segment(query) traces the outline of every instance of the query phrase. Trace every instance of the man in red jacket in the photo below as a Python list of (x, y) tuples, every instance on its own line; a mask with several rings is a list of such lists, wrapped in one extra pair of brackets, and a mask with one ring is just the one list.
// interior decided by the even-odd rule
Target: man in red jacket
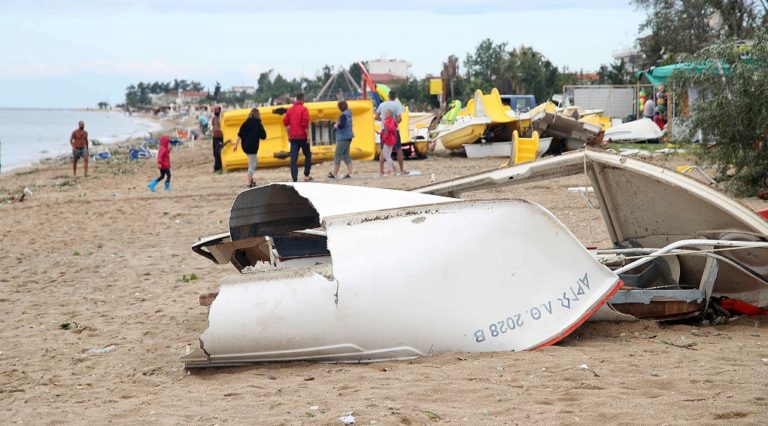
[(309, 113), (307, 108), (303, 105), (304, 101), (304, 93), (299, 93), (296, 97), (296, 102), (287, 111), (284, 117), (283, 122), (287, 131), (290, 144), (290, 164), (292, 180), (296, 183), (298, 176), (298, 168), (297, 164), (300, 148), (303, 153), (304, 157), (304, 181), (308, 181), (312, 180), (310, 175), (311, 163), (311, 153), (308, 141)]

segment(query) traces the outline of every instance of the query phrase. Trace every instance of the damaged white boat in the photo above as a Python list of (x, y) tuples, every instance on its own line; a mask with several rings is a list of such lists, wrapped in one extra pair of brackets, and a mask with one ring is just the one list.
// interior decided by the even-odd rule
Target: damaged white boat
[(600, 210), (613, 244), (612, 248), (596, 251), (597, 258), (621, 277), (625, 285), (593, 319), (628, 319), (637, 318), (676, 319), (694, 317), (705, 313), (711, 301), (721, 298), (730, 298), (762, 308), (768, 307), (768, 222), (756, 213), (715, 189), (686, 176), (651, 164), (617, 155), (589, 149), (463, 177), (417, 189), (414, 192), (456, 197), (466, 192), (546, 180), (583, 173), (589, 178), (594, 193), (590, 201)]
[(654, 140), (660, 139), (664, 134), (655, 122), (648, 118), (643, 118), (635, 121), (625, 123), (612, 127), (605, 131), (604, 139), (613, 142), (636, 142)]
[[(622, 286), (619, 277), (597, 261), (551, 213), (536, 204), (520, 200), (473, 201), (409, 192), (335, 185), (294, 183), (269, 185), (241, 192), (236, 198), (230, 215), (229, 232), (200, 241), (193, 250), (217, 263), (231, 263), (243, 273), (225, 279), (210, 307), (208, 328), (200, 338), (200, 346), (181, 358), (187, 368), (275, 361), (309, 360), (335, 362), (364, 362), (407, 359), (438, 352), (455, 351), (477, 352), (526, 350), (546, 346), (563, 338), (600, 308)], [(396, 256), (405, 247), (422, 255), (405, 262)]]

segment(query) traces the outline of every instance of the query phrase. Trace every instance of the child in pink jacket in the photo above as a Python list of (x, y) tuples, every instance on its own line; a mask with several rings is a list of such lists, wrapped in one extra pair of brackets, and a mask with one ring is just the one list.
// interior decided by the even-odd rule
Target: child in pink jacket
[(171, 190), (171, 171), (170, 152), (171, 148), (169, 144), (170, 140), (168, 136), (165, 135), (160, 138), (160, 145), (157, 157), (157, 162), (160, 173), (160, 177), (155, 179), (148, 184), (148, 188), (153, 192), (157, 192), (155, 188), (157, 184), (165, 179), (164, 188), (167, 192)]

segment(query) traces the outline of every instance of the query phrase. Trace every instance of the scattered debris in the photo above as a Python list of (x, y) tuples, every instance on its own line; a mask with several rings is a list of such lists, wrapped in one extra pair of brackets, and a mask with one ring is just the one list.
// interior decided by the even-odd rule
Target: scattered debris
[(697, 342), (694, 341), (686, 342), (682, 344), (678, 344), (671, 341), (667, 339), (658, 339), (660, 340), (656, 340), (656, 342), (667, 345), (685, 349), (692, 350), (697, 350), (692, 347), (697, 345)]
[(66, 322), (59, 324), (59, 328), (63, 330), (69, 330), (73, 328), (78, 328), (80, 327), (79, 323), (75, 322), (76, 321), (72, 321), (70, 322)]
[(355, 424), (356, 420), (352, 413), (348, 413), (350, 414), (346, 414), (339, 418), (339, 419), (344, 425), (348, 425)]
[(89, 353), (98, 354), (103, 354), (112, 352), (116, 349), (116, 345), (115, 344), (111, 344), (101, 348), (93, 348), (88, 350)]
[(309, 376), (304, 378), (304, 381), (314, 381), (315, 379), (315, 377), (313, 376)]
[(19, 202), (23, 202), (25, 199), (25, 197), (29, 197), (33, 196), (33, 192), (28, 188), (30, 187), (24, 187), (21, 197), (19, 198)]
[(588, 367), (588, 366), (586, 363), (579, 366), (580, 369), (586, 370), (590, 372), (595, 376), (593, 377), (600, 377), (600, 375), (596, 372)]
[(699, 402), (708, 400), (716, 398), (718, 396), (723, 393), (723, 391), (719, 391), (710, 397), (704, 398), (700, 398), (684, 399), (681, 401), (690, 402)]
[(218, 295), (218, 292), (216, 292), (212, 293), (202, 294), (198, 296), (198, 301), (201, 306), (210, 306)]

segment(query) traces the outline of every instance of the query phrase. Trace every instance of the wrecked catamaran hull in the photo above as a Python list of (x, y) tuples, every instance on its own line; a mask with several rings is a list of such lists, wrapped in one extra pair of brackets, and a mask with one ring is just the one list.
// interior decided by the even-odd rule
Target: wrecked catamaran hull
[[(673, 319), (701, 315), (712, 297), (728, 297), (761, 307), (768, 305), (768, 222), (751, 210), (713, 188), (681, 174), (645, 162), (594, 150), (583, 150), (560, 156), (463, 177), (419, 188), (415, 192), (455, 197), (467, 192), (545, 180), (585, 173), (594, 189), (593, 203), (599, 207), (614, 247), (597, 251), (604, 263), (623, 276), (626, 286), (592, 319), (623, 319), (640, 318)], [(656, 259), (651, 263), (629, 269), (622, 269), (636, 256)], [(658, 250), (688, 239), (696, 240), (664, 254), (652, 254)]]
[[(318, 240), (326, 244), (299, 244), (306, 249), (298, 258), (316, 260), (315, 264), (243, 274), (225, 279), (209, 311), (209, 327), (200, 338), (200, 347), (180, 359), (190, 368), (256, 362), (302, 360), (345, 362), (365, 362), (411, 358), (437, 352), (456, 351), (477, 352), (523, 350), (549, 345), (563, 338), (596, 311), (622, 285), (618, 277), (599, 263), (553, 215), (536, 204), (523, 201), (465, 201), (400, 191), (332, 185), (299, 183), (269, 185), (240, 193), (234, 204), (230, 221), (230, 238), (223, 234), (198, 245), (195, 249), (218, 263), (231, 262), (238, 268), (264, 260), (283, 267), (294, 259), (281, 259), (274, 238), (296, 237)], [(411, 262), (397, 262), (395, 255), (403, 246), (424, 256)], [(256, 249), (244, 248), (243, 241), (250, 241)]]

